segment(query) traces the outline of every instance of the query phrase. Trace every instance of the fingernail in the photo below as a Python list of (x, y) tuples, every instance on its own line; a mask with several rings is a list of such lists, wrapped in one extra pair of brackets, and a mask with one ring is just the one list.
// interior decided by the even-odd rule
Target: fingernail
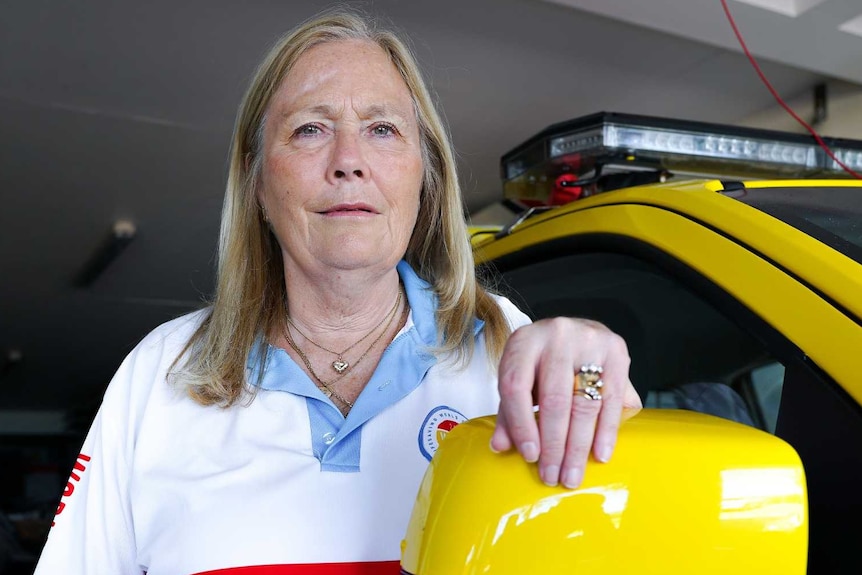
[(613, 450), (613, 445), (598, 445), (597, 452), (596, 456), (599, 462), (605, 463), (609, 461), (611, 457)]
[(544, 483), (549, 486), (557, 486), (559, 479), (559, 467), (555, 465), (550, 465), (545, 467), (541, 471), (541, 476)]
[(535, 442), (525, 442), (521, 444), (520, 449), (522, 455), (526, 461), (532, 463), (537, 461), (539, 456), (538, 448)]
[(495, 448), (493, 444), (493, 437), (492, 439), (489, 443), (489, 447), (492, 452), (496, 454), (501, 452)]
[(582, 472), (579, 468), (574, 468), (566, 471), (563, 476), (563, 485), (568, 488), (573, 489), (579, 487), (582, 480)]

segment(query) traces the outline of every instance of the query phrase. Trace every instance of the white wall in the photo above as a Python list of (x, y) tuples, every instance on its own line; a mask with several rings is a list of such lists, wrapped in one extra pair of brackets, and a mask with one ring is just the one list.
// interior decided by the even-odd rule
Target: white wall
[[(821, 136), (862, 139), (862, 87), (853, 84), (837, 81), (827, 83), (827, 119), (814, 127)], [(808, 132), (781, 107), (776, 102), (775, 105), (744, 118), (737, 123), (744, 126), (771, 129), (801, 133)], [(813, 89), (808, 93), (786, 100), (789, 105), (801, 118), (810, 123), (814, 114), (814, 93)]]

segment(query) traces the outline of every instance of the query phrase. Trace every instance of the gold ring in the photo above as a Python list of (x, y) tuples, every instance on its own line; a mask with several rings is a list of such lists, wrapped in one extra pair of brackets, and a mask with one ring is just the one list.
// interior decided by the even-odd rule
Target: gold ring
[(584, 364), (574, 376), (573, 394), (582, 396), (591, 400), (602, 400), (601, 388), (603, 387), (603, 382), (601, 378), (603, 372), (603, 368), (596, 364)]

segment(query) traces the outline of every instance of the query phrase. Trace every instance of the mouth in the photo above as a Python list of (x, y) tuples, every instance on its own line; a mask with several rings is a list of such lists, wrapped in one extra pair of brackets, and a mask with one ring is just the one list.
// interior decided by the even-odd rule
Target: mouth
[(329, 207), (319, 212), (322, 215), (329, 215), (333, 216), (340, 215), (354, 216), (377, 215), (379, 212), (371, 206), (363, 203), (352, 203), (350, 204), (340, 204)]

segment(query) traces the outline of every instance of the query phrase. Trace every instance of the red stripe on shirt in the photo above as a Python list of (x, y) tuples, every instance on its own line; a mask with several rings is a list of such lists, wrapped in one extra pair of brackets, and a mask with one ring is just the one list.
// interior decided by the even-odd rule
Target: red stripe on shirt
[(226, 568), (199, 573), (195, 575), (401, 575), (400, 563), (396, 561), (384, 561), (382, 562), (362, 562), (340, 563), (310, 564), (272, 565)]

